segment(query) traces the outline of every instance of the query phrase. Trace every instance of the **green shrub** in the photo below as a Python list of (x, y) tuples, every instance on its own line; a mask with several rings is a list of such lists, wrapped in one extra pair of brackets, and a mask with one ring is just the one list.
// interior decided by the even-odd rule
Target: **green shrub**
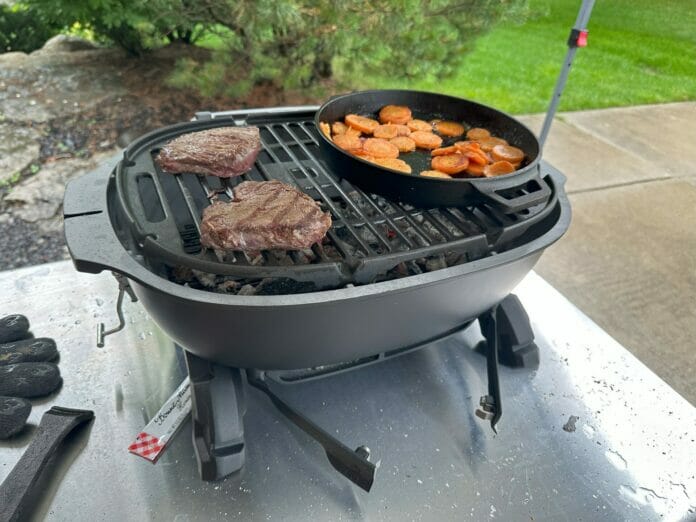
[(56, 21), (66, 27), (71, 27), (76, 23), (92, 32), (97, 39), (113, 42), (134, 55), (138, 55), (150, 49), (161, 46), (168, 42), (177, 41), (192, 43), (203, 28), (197, 19), (186, 16), (185, 11), (188, 0), (26, 0), (26, 2), (46, 17)]
[(446, 77), (456, 71), (475, 38), (504, 17), (524, 18), (527, 0), (342, 0), (25, 0), (48, 17), (67, 26), (77, 22), (135, 54), (174, 40), (190, 43), (203, 35), (207, 46), (213, 48), (209, 62), (182, 60), (169, 81), (171, 85), (195, 88), (205, 94), (241, 94), (254, 85), (264, 83), (287, 89), (312, 88), (339, 71), (346, 84), (367, 74), (415, 79), (420, 78)]
[(22, 4), (10, 5), (0, 5), (0, 52), (20, 51), (28, 53), (40, 48), (50, 38), (60, 32), (61, 25), (51, 21), (32, 8)]
[(525, 19), (527, 6), (526, 0), (482, 0), (463, 2), (455, 0), (354, 0), (347, 2), (324, 0), (258, 0), (252, 1), (204, 0), (188, 7), (187, 14), (216, 25), (207, 27), (208, 31), (224, 28), (214, 39), (208, 33), (202, 40), (214, 50), (210, 62), (200, 63), (189, 60), (181, 63), (169, 82), (176, 86), (192, 86), (207, 94), (217, 93), (240, 94), (254, 84), (271, 82), (282, 88), (310, 88), (339, 72), (343, 82), (349, 84), (364, 76), (377, 74), (402, 78), (447, 77), (457, 70), (476, 37), (503, 18)]

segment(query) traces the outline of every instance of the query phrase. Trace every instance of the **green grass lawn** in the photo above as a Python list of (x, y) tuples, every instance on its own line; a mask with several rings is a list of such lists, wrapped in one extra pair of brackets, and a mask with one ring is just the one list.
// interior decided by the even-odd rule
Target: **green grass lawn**
[[(578, 51), (560, 106), (561, 111), (690, 100), (696, 100), (696, 3), (692, 0), (597, 0), (589, 24), (589, 46)], [(363, 88), (408, 88), (442, 92), (476, 100), (515, 113), (541, 112), (546, 110), (567, 47), (566, 41), (581, 0), (530, 0), (532, 15), (523, 25), (506, 24), (498, 26), (477, 41), (475, 50), (467, 56), (461, 69), (454, 77), (407, 82), (378, 78), (367, 79)]]

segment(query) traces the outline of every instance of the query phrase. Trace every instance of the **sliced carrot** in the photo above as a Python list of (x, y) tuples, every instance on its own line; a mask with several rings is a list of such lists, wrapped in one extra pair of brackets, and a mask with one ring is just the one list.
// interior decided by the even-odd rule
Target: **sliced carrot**
[(319, 125), (321, 131), (327, 138), (331, 139), (331, 129), (330, 125), (326, 122), (320, 122)]
[(463, 154), (450, 154), (452, 155), (438, 156), (434, 157), (431, 162), (431, 168), (451, 175), (465, 171), (469, 164), (469, 160)]
[(451, 137), (456, 137), (460, 136), (464, 134), (465, 130), (464, 126), (459, 123), (452, 121), (438, 121), (435, 125), (435, 131), (444, 136)]
[(344, 133), (346, 135), (356, 137), (361, 137), (362, 134), (360, 130), (351, 127), (347, 127)]
[(340, 121), (336, 121), (331, 125), (331, 129), (334, 135), (335, 134), (341, 134), (345, 133), (348, 128), (348, 126), (344, 123)]
[(334, 136), (333, 142), (340, 148), (349, 152), (355, 153), (363, 148), (363, 144), (361, 140), (356, 136), (351, 136), (346, 133)]
[(462, 152), (466, 150), (473, 150), (477, 151), (481, 150), (480, 143), (473, 141), (456, 141), (453, 146), (458, 148)]
[(349, 126), (357, 130), (366, 134), (371, 134), (374, 130), (379, 124), (376, 120), (369, 118), (353, 114), (348, 114), (345, 118), (345, 123)]
[(373, 158), (368, 160), (378, 165), (392, 169), (402, 172), (410, 174), (412, 171), (410, 166), (405, 161), (395, 158)]
[(442, 138), (431, 132), (417, 131), (413, 131), (410, 136), (414, 141), (417, 147), (421, 148), (430, 149), (435, 149), (441, 146), (442, 142)]
[(410, 128), (406, 125), (402, 124), (394, 124), (397, 130), (397, 136), (408, 136), (412, 133), (411, 132)]
[(435, 170), (425, 170), (427, 171), (422, 171), (420, 174), (421, 176), (437, 178), (451, 179), (451, 176), (443, 172), (442, 172)]
[(406, 124), (411, 131), (418, 131), (431, 132), (433, 129), (431, 124), (423, 120), (417, 119), (413, 119)]
[(411, 118), (411, 111), (407, 106), (391, 105), (385, 105), (379, 112), (379, 121), (383, 123), (406, 124)]
[(506, 161), (513, 164), (519, 164), (524, 158), (525, 154), (521, 149), (508, 145), (495, 145), (491, 151), (491, 156), (496, 161)]
[(370, 154), (362, 148), (358, 149), (356, 149), (351, 151), (351, 153), (357, 156), (363, 157), (363, 159), (373, 158), (371, 154)]
[(472, 128), (467, 131), (466, 136), (469, 140), (478, 140), (484, 138), (490, 137), (490, 133), (487, 129), (481, 128)]
[(481, 147), (481, 149), (487, 152), (491, 151), (496, 145), (508, 145), (507, 141), (501, 138), (491, 136), (477, 140)]
[(398, 147), (400, 153), (401, 152), (407, 153), (414, 151), (416, 147), (414, 140), (407, 136), (397, 136), (389, 141)]
[(509, 174), (515, 171), (515, 167), (511, 163), (507, 161), (498, 161), (494, 163), (486, 166), (485, 166), (483, 170), (484, 177), (493, 177), (506, 174)]
[(489, 163), (488, 158), (485, 154), (480, 151), (471, 150), (467, 150), (462, 153), (469, 159), (470, 163), (474, 163), (483, 166), (487, 165)]
[(452, 154), (459, 153), (460, 149), (455, 146), (451, 146), (447, 147), (434, 149), (431, 151), (431, 155), (434, 156), (439, 156)]
[(393, 124), (383, 124), (375, 128), (372, 135), (376, 138), (390, 139), (395, 137), (398, 135), (397, 126)]
[(470, 162), (465, 172), (469, 175), (475, 177), (483, 177), (484, 173), (485, 165), (481, 165), (474, 163)]
[(399, 150), (397, 146), (384, 139), (376, 138), (369, 138), (363, 143), (363, 148), (368, 154), (377, 158), (397, 158), (399, 154)]

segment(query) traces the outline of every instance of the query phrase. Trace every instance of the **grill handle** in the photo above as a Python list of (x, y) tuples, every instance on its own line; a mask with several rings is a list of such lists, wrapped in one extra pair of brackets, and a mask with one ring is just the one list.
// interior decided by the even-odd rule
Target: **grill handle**
[[(506, 214), (516, 213), (541, 203), (546, 203), (551, 195), (551, 187), (540, 177), (538, 165), (534, 174), (527, 182), (520, 184), (519, 180), (512, 174), (508, 179), (502, 178), (491, 178), (469, 179), (470, 183), (493, 205), (494, 205)], [(527, 192), (521, 195), (512, 197), (503, 196), (498, 192), (514, 188), (525, 189)]]
[(114, 165), (122, 158), (118, 153), (98, 168), (80, 177), (70, 181), (66, 187), (63, 206), (64, 226), (64, 233), (67, 245), (77, 271), (97, 274), (105, 270), (117, 272), (131, 278), (141, 270), (141, 266), (123, 247), (112, 225), (108, 210), (107, 195), (107, 186), (110, 182)]

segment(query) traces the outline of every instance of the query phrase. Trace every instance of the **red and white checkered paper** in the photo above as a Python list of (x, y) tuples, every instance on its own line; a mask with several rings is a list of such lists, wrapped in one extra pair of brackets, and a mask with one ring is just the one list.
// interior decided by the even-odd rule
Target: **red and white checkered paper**
[(136, 441), (129, 446), (128, 450), (133, 453), (153, 462), (154, 463), (162, 452), (166, 445), (166, 439), (164, 440), (144, 432), (140, 432), (136, 437)]
[(136, 437), (135, 441), (128, 446), (128, 451), (155, 463), (177, 431), (189, 415), (191, 411), (191, 402), (190, 383), (187, 377), (151, 420)]

